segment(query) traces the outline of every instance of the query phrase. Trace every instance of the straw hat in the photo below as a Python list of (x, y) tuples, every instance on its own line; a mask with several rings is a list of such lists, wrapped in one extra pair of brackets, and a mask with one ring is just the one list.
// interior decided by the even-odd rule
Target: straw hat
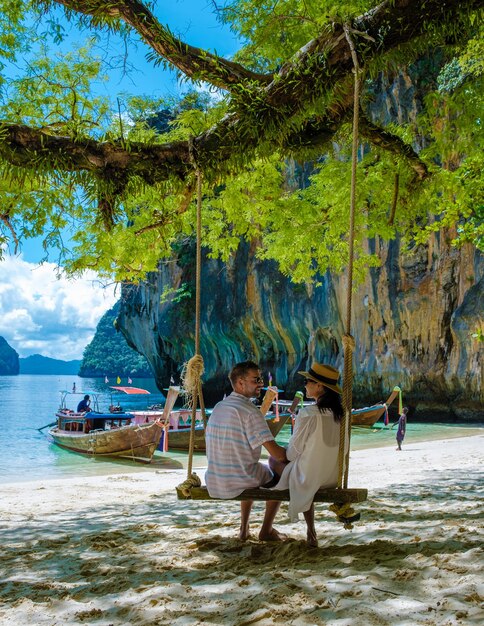
[(339, 378), (339, 371), (335, 368), (329, 365), (313, 362), (309, 370), (307, 371), (299, 371), (298, 373), (306, 378), (322, 384), (326, 387), (342, 395), (342, 390), (337, 383)]

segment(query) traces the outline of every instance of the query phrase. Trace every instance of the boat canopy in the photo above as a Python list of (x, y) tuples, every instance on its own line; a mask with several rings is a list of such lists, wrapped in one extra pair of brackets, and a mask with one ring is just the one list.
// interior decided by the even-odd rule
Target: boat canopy
[(121, 392), (129, 395), (134, 394), (149, 394), (151, 393), (147, 390), (140, 388), (133, 387), (111, 386), (110, 388)]

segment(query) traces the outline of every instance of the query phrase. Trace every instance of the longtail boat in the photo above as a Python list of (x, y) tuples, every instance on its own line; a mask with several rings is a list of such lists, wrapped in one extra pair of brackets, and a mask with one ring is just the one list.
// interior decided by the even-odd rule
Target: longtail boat
[(72, 395), (80, 395), (62, 391), (61, 404), (56, 414), (57, 422), (55, 426), (48, 431), (56, 445), (71, 451), (89, 456), (100, 457), (116, 457), (146, 463), (150, 463), (154, 453), (158, 446), (163, 428), (161, 420), (157, 419), (144, 423), (140, 423), (131, 412), (99, 412), (96, 394), (89, 394), (94, 400), (94, 410), (87, 412), (78, 412), (67, 408), (67, 398)]
[[(190, 438), (190, 428), (191, 412), (188, 408), (171, 411), (169, 420), (170, 426), (168, 434), (164, 433), (160, 446), (161, 450), (188, 450)], [(297, 395), (292, 401), (279, 400), (280, 416), (275, 412), (268, 414), (266, 406), (274, 405), (275, 396), (270, 397), (266, 395), (261, 406), (261, 410), (265, 415), (267, 423), (274, 437), (275, 437), (288, 422), (299, 406), (309, 406), (315, 402), (302, 401), (302, 394)], [(401, 399), (401, 389), (396, 385), (386, 402), (352, 410), (352, 426), (370, 428), (384, 415), (388, 415), (388, 408), (399, 394)], [(204, 452), (205, 448), (205, 431), (200, 410), (197, 410), (196, 417), (197, 421), (194, 436), (194, 450)]]
[[(358, 409), (352, 409), (352, 419), (351, 424), (352, 426), (365, 427), (369, 428), (375, 425), (375, 424), (383, 415), (387, 414), (388, 408), (399, 394), (401, 404), (401, 387), (395, 386), (385, 403), (379, 403)], [(315, 401), (305, 401), (301, 400), (298, 407), (315, 405)], [(292, 401), (284, 400), (279, 401), (279, 406), (283, 408), (290, 405)], [(300, 396), (302, 399), (302, 394)]]
[(352, 409), (352, 418), (351, 425), (361, 427), (370, 428), (375, 425), (378, 420), (384, 415), (388, 415), (388, 408), (399, 394), (401, 404), (401, 388), (396, 385), (385, 403), (380, 403), (359, 409)]
[[(169, 428), (167, 443), (168, 450), (188, 450), (190, 438), (190, 424), (182, 425), (178, 424), (178, 428)], [(273, 415), (266, 416), (266, 422), (273, 436), (276, 437), (282, 428), (291, 418), (291, 413), (282, 413), (277, 417)], [(202, 422), (196, 424), (194, 440), (194, 450), (199, 451), (205, 451), (205, 428)], [(171, 413), (184, 413), (184, 411), (175, 411)], [(163, 441), (159, 446), (163, 450)], [(197, 418), (201, 416), (197, 410)], [(164, 432), (164, 437), (167, 435)]]
[[(170, 424), (170, 428), (166, 430), (163, 435), (163, 439), (160, 445), (160, 449), (165, 450), (188, 450), (189, 446), (191, 426), (188, 422), (191, 418), (192, 412), (188, 409), (171, 411), (169, 420)], [(292, 416), (292, 412), (300, 401), (299, 397), (295, 398), (291, 403), (291, 407), (288, 412), (267, 414), (277, 395), (277, 390), (272, 387), (268, 387), (260, 408), (261, 412), (265, 417), (268, 427), (275, 438), (285, 424), (289, 421)], [(197, 409), (196, 416), (196, 424), (194, 432), (194, 451), (205, 451), (206, 447), (205, 440), (205, 428), (201, 411)]]

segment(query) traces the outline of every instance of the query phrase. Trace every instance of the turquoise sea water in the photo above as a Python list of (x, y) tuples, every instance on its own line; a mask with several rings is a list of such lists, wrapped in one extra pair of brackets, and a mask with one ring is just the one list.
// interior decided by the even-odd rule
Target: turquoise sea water
[[(164, 396), (160, 393), (151, 379), (133, 379), (132, 385), (149, 390), (151, 395), (123, 396), (112, 390), (102, 379), (80, 378), (75, 376), (35, 375), (20, 375), (18, 376), (0, 376), (0, 481), (5, 482), (32, 480), (48, 477), (57, 478), (69, 475), (86, 475), (116, 472), (122, 469), (130, 469), (131, 461), (107, 461), (99, 459), (90, 459), (62, 449), (52, 443), (48, 437), (48, 427), (41, 432), (37, 429), (55, 421), (55, 412), (59, 407), (62, 390), (72, 391), (74, 381), (80, 395), (72, 396), (72, 403), (68, 403), (68, 407), (74, 409), (84, 393), (98, 394), (101, 409), (118, 402), (126, 409), (145, 408), (150, 404), (164, 402)], [(127, 382), (124, 378), (121, 384), (127, 386)], [(115, 381), (111, 379), (110, 385), (116, 385)]]
[[(49, 440), (47, 427), (40, 433), (38, 429), (54, 421), (62, 390), (71, 390), (75, 381), (77, 393), (98, 393), (102, 408), (107, 408), (113, 401), (120, 402), (125, 409), (144, 409), (150, 404), (163, 402), (164, 398), (151, 379), (133, 379), (133, 386), (148, 389), (152, 395), (138, 396), (117, 396), (102, 379), (83, 379), (73, 376), (56, 376), (20, 375), (16, 376), (0, 376), (0, 479), (1, 483), (48, 478), (55, 478), (131, 472), (164, 471), (186, 467), (186, 453), (156, 453), (150, 465), (137, 464), (127, 460), (117, 460), (88, 458), (59, 448)], [(426, 424), (409, 422), (404, 446), (416, 441), (454, 437), (478, 433), (484, 431), (479, 425), (461, 426), (446, 424)], [(385, 428), (381, 422), (373, 429), (352, 428), (352, 449), (372, 448), (395, 444), (395, 429)], [(276, 440), (283, 445), (289, 439), (290, 429), (286, 426)], [(204, 454), (195, 454), (194, 467), (202, 467), (206, 464)], [(78, 395), (70, 408), (74, 408), (82, 396)], [(121, 384), (127, 385), (125, 379)]]

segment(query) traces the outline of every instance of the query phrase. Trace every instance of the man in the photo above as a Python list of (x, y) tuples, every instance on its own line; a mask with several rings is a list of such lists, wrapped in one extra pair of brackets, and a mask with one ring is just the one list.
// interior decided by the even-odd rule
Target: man
[[(229, 396), (217, 404), (211, 413), (206, 432), (206, 448), (208, 465), (205, 479), (209, 494), (213, 497), (225, 499), (234, 498), (246, 489), (270, 484), (273, 478), (271, 470), (266, 466), (260, 463), (261, 447), (264, 446), (271, 456), (281, 461), (287, 461), (285, 449), (276, 443), (261, 412), (250, 399), (258, 397), (263, 387), (263, 379), (258, 365), (250, 360), (233, 366), (229, 376), (233, 391)], [(267, 501), (264, 519), (259, 535), (259, 540), (272, 541), (279, 541), (284, 538), (271, 526), (281, 503), (276, 501)], [(241, 522), (239, 538), (245, 541), (249, 536), (249, 520), (253, 500), (241, 501)]]
[(92, 410), (90, 406), (90, 397), (89, 395), (85, 395), (83, 399), (78, 403), (77, 410), (78, 413), (85, 412), (89, 412)]

